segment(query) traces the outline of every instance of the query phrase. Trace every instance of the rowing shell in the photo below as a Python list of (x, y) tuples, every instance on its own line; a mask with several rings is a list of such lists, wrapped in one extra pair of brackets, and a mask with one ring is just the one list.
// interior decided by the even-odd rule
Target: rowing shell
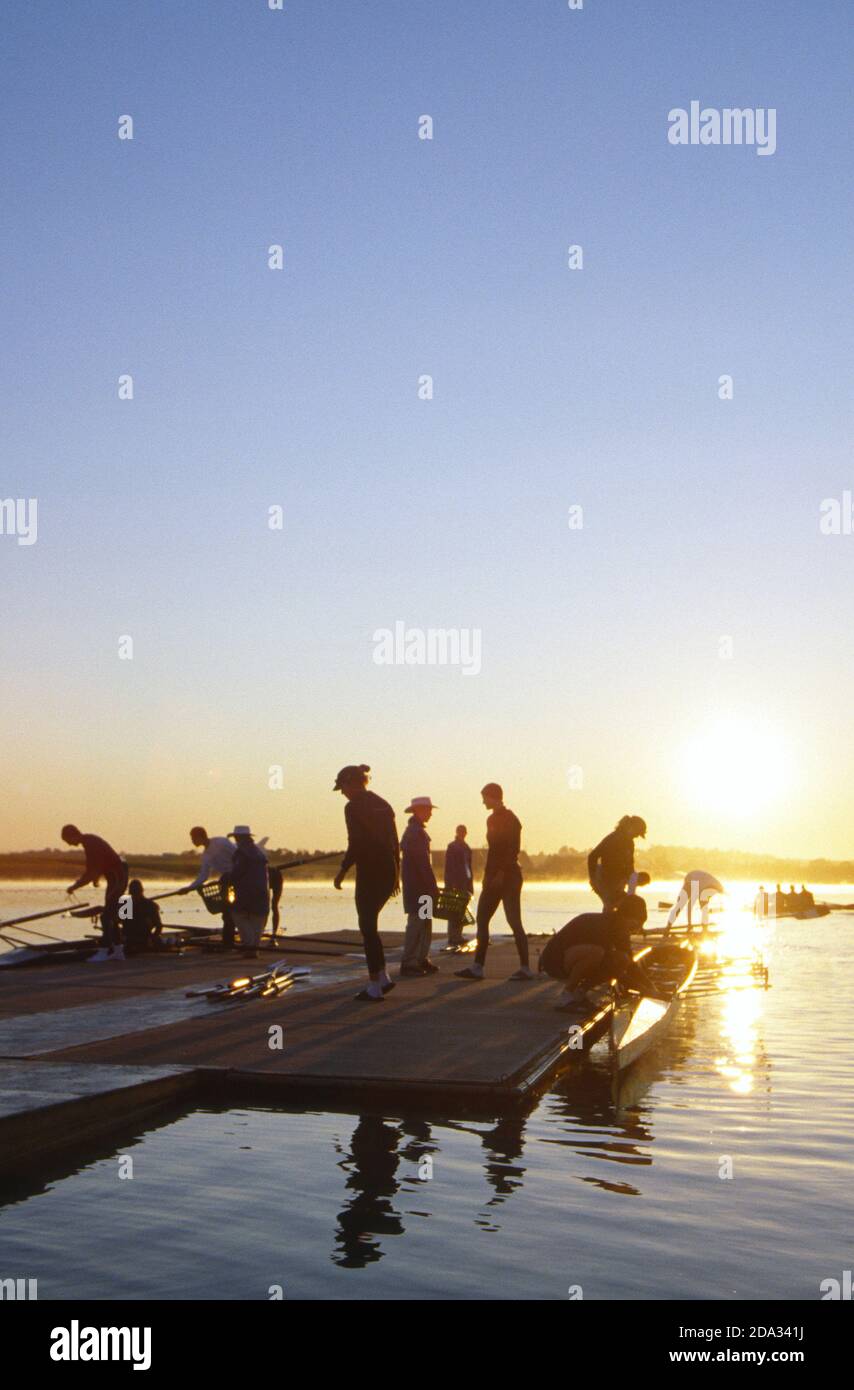
[(624, 1071), (664, 1035), (679, 1005), (680, 997), (691, 984), (697, 969), (697, 954), (687, 943), (663, 944), (640, 952), (636, 958), (662, 991), (662, 999), (635, 995), (627, 1006), (617, 1007), (612, 1016), (610, 1043), (612, 1061), (617, 1071)]

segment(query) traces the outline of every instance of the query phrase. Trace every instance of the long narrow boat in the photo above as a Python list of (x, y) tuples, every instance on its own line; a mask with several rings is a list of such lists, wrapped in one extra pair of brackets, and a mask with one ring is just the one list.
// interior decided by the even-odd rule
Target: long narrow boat
[(821, 903), (800, 911), (786, 911), (778, 913), (769, 910), (760, 920), (767, 922), (772, 922), (782, 920), (790, 920), (809, 921), (826, 917), (833, 910), (832, 905)]
[[(48, 964), (70, 963), (84, 961), (93, 955), (102, 944), (102, 937), (93, 934), (82, 938), (44, 943), (17, 942), (12, 949), (0, 953), (0, 969), (11, 969)], [(211, 937), (218, 934), (218, 929), (205, 927), (163, 924), (163, 945), (169, 949), (180, 949), (190, 946), (199, 946), (209, 941)], [(141, 957), (148, 960), (157, 959), (157, 952), (147, 952)]]
[(612, 1064), (618, 1072), (626, 1069), (664, 1035), (679, 1005), (680, 998), (693, 981), (697, 968), (697, 953), (686, 940), (679, 943), (670, 942), (646, 948), (635, 957), (661, 991), (662, 998), (655, 998), (633, 995), (628, 1004), (617, 1006), (612, 1014), (610, 1037)]

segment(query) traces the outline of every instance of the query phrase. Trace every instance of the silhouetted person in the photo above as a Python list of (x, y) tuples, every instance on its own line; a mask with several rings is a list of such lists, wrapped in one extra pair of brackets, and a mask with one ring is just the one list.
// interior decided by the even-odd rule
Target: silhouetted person
[(779, 916), (784, 914), (786, 910), (785, 901), (785, 896), (782, 891), (780, 883), (776, 883), (775, 892), (773, 896), (773, 908), (775, 916)]
[(448, 934), (447, 943), (449, 947), (458, 947), (464, 944), (463, 929), (467, 909), (473, 893), (472, 851), (466, 841), (467, 829), (465, 825), (457, 825), (454, 839), (447, 846), (444, 865), (444, 887), (465, 895), (465, 902), (459, 914), (448, 918)]
[[(222, 880), (230, 871), (236, 848), (226, 836), (210, 837), (204, 826), (195, 826), (189, 831), (192, 845), (203, 849), (198, 871), (193, 881), (181, 890), (185, 895), (198, 889), (211, 878)], [(222, 940), (223, 948), (229, 950), (235, 946), (235, 927), (231, 906), (224, 892), (222, 915)]]
[(613, 911), (578, 914), (551, 937), (540, 954), (539, 969), (562, 983), (563, 988), (557, 999), (556, 1008), (570, 1010), (585, 1000), (589, 989), (610, 979), (616, 979), (643, 994), (653, 996), (656, 992), (654, 984), (640, 965), (634, 961), (631, 934), (642, 930), (647, 918), (646, 903), (638, 895), (624, 895)]
[(271, 935), (275, 939), (280, 923), (280, 902), (283, 890), (283, 875), (282, 870), (274, 866), (268, 866), (268, 874), (271, 903)]
[(613, 909), (619, 899), (625, 892), (634, 870), (634, 840), (645, 837), (648, 829), (642, 817), (627, 815), (621, 818), (617, 825), (588, 855), (588, 870), (590, 886), (600, 898), (606, 911)]
[(675, 903), (669, 914), (665, 930), (665, 936), (669, 933), (683, 909), (687, 906), (688, 919), (687, 923), (689, 934), (692, 930), (694, 908), (699, 906), (701, 910), (702, 929), (708, 928), (711, 902), (716, 895), (724, 895), (725, 889), (716, 877), (707, 871), (696, 869), (686, 874)]
[(344, 877), (352, 865), (356, 867), (355, 899), (359, 928), (363, 939), (369, 976), (368, 986), (354, 997), (360, 1001), (381, 1002), (393, 985), (387, 973), (384, 953), (378, 930), (378, 917), (389, 898), (399, 892), (400, 850), (394, 814), (390, 804), (366, 788), (370, 769), (367, 765), (347, 765), (338, 773), (333, 790), (340, 791), (346, 797), (345, 818), (348, 834), (348, 846), (334, 882), (335, 889), (341, 889)]
[(142, 883), (138, 879), (130, 880), (128, 887), (130, 915), (124, 918), (122, 924), (122, 934), (126, 955), (131, 956), (142, 954), (161, 945), (162, 923), (159, 905), (145, 896)]
[(477, 947), (473, 965), (454, 973), (467, 981), (484, 979), (484, 966), (489, 944), (489, 924), (499, 904), (503, 905), (506, 919), (513, 933), (521, 966), (510, 978), (514, 980), (527, 980), (535, 978), (529, 966), (528, 941), (522, 924), (520, 899), (523, 879), (518, 860), (521, 844), (521, 823), (503, 802), (503, 790), (498, 783), (490, 783), (483, 787), (481, 794), (484, 806), (490, 811), (487, 821), (487, 838), (488, 850), (477, 914)]
[(401, 840), (401, 870), (404, 910), (407, 915), (405, 938), (400, 969), (401, 977), (422, 977), (436, 972), (437, 968), (429, 959), (432, 931), (433, 906), (439, 891), (432, 865), (430, 839), (426, 829), (434, 808), (430, 797), (414, 797), (405, 811), (411, 817)]
[(128, 868), (126, 863), (104, 839), (91, 833), (83, 833), (73, 824), (69, 823), (62, 827), (61, 835), (64, 842), (70, 845), (83, 847), (86, 859), (84, 871), (80, 876), (67, 890), (70, 895), (89, 882), (96, 888), (102, 876), (106, 881), (104, 904), (100, 919), (103, 936), (103, 950), (96, 953), (92, 960), (121, 960), (124, 954), (119, 935), (119, 900), (126, 890), (128, 881)]
[(245, 958), (256, 958), (269, 912), (269, 887), (267, 859), (263, 851), (255, 842), (248, 824), (238, 824), (230, 834), (235, 841), (235, 852), (227, 877), (228, 884), (234, 889), (233, 918)]
[(769, 908), (769, 896), (763, 885), (760, 885), (754, 902), (754, 915), (760, 918), (764, 918), (768, 916)]

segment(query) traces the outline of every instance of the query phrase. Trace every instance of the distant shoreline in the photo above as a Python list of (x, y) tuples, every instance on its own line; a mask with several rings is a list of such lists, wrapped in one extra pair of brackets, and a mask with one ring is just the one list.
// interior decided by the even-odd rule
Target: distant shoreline
[[(692, 868), (703, 868), (726, 879), (773, 884), (806, 883), (854, 883), (854, 861), (809, 860), (688, 847), (652, 847), (637, 854), (637, 867), (648, 871), (653, 881), (676, 880)], [(0, 854), (0, 881), (41, 880), (68, 883), (79, 875), (84, 861), (80, 852), (47, 850)], [(553, 854), (521, 854), (520, 863), (525, 877), (532, 881), (587, 883), (586, 851), (565, 849)], [(189, 853), (156, 855), (126, 854), (132, 874), (142, 879), (151, 878), (190, 882), (198, 870), (199, 856)], [(331, 881), (336, 869), (335, 859), (327, 859), (288, 872), (290, 880)], [(266, 849), (272, 864), (330, 851)], [(486, 850), (477, 846), (473, 850), (473, 868), (476, 881), (482, 876)], [(442, 877), (444, 854), (443, 848), (434, 850), (433, 863), (438, 877)]]

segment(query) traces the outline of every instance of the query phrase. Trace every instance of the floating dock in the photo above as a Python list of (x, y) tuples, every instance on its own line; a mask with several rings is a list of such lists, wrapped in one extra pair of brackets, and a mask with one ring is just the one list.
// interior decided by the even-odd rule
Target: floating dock
[[(484, 982), (456, 980), (454, 973), (472, 957), (436, 952), (439, 973), (420, 979), (395, 980), (403, 933), (382, 933), (395, 986), (381, 1004), (359, 1003), (353, 997), (364, 981), (364, 964), (356, 931), (283, 938), (277, 953), (266, 951), (257, 963), (193, 949), (104, 964), (73, 962), (0, 970), (0, 1173), (20, 1172), (40, 1155), (59, 1152), (85, 1137), (107, 1137), (115, 1129), (165, 1106), (245, 1103), (389, 1107), (438, 1106), (447, 1114), (494, 1114), (530, 1102), (540, 1086), (607, 1031), (610, 1012), (607, 1002), (570, 1017), (553, 1009), (558, 986), (545, 975), (527, 983), (509, 980), (518, 963), (513, 941), (498, 939), (491, 948)], [(227, 1002), (188, 997), (186, 992), (264, 968), (279, 959), (312, 974), (277, 997)], [(534, 969), (540, 941), (531, 937)]]

